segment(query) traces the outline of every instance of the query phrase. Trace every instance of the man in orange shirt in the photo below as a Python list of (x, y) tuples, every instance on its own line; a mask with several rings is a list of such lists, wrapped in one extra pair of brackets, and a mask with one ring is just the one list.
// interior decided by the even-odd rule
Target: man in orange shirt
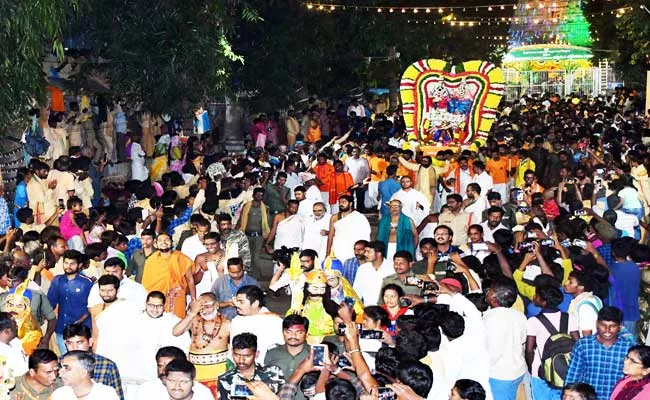
[(376, 207), (378, 203), (378, 197), (379, 193), (378, 188), (380, 182), (386, 179), (386, 169), (389, 163), (380, 155), (384, 154), (382, 149), (378, 149), (375, 154), (370, 150), (367, 147), (368, 155), (367, 159), (371, 170), (370, 180), (367, 193), (368, 195), (370, 207)]
[[(397, 176), (400, 177), (406, 176), (410, 177), (414, 185), (416, 181), (416, 171), (410, 170), (406, 168), (400, 163), (398, 165)], [(402, 150), (402, 157), (408, 162), (413, 164), (417, 167), (417, 161), (412, 160), (413, 156), (413, 151), (409, 150)]]
[(508, 198), (507, 193), (507, 186), (509, 174), (508, 166), (509, 160), (504, 156), (506, 147), (500, 146), (492, 152), (492, 158), (487, 161), (486, 166), (486, 170), (491, 176), (493, 180), (493, 190), (501, 194), (501, 198)]
[(330, 179), (330, 178), (335, 171), (333, 166), (327, 162), (327, 155), (324, 153), (319, 153), (317, 156), (317, 163), (312, 169), (316, 176), (316, 181), (324, 203), (329, 207)]
[(338, 160), (334, 162), (334, 171), (329, 178), (330, 185), (329, 196), (329, 202), (332, 214), (337, 214), (339, 211), (338, 201), (341, 196), (346, 195), (351, 195), (351, 191), (350, 188), (355, 184), (352, 175), (348, 172), (344, 171), (344, 166), (342, 161)]

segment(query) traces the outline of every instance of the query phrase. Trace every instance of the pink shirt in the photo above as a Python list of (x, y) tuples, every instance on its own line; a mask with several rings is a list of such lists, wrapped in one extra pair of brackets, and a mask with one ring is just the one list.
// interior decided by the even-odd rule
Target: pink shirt
[[(536, 346), (532, 368), (532, 377), (538, 377), (538, 371), (541, 364), (541, 356), (543, 353), (546, 342), (549, 338), (550, 334), (537, 317), (530, 317), (527, 322), (527, 336), (536, 336)], [(544, 314), (554, 327), (559, 330), (560, 320), (561, 313), (559, 311), (554, 313), (546, 313)], [(568, 326), (568, 332), (578, 331), (578, 325), (576, 320), (573, 316), (569, 315)]]
[(77, 227), (73, 224), (74, 212), (71, 210), (67, 210), (61, 218), (60, 223), (60, 229), (62, 237), (67, 241), (69, 239), (74, 236), (81, 235), (83, 234), (83, 230), (81, 228)]

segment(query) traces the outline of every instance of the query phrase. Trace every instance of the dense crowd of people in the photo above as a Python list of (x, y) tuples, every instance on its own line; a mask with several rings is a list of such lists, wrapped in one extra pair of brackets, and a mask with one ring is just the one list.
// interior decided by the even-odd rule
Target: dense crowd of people
[[(650, 351), (648, 333), (650, 288), (648, 234), (650, 207), (650, 153), (645, 143), (650, 128), (623, 90), (608, 98), (541, 95), (504, 103), (487, 141), (466, 146), (420, 142), (406, 136), (400, 109), (392, 111), (381, 101), (352, 100), (335, 108), (313, 97), (303, 111), (256, 117), (240, 154), (222, 152), (208, 115), (201, 107), (195, 110), (194, 134), (185, 135), (180, 122), (140, 112), (130, 115), (125, 104), (110, 105), (104, 100), (67, 103), (65, 113), (44, 111), (34, 117), (48, 143), (40, 154), (25, 150), (25, 166), (18, 171), (13, 205), (0, 198), (0, 321), (1, 399), (256, 399), (607, 400), (650, 399)], [(130, 179), (122, 183), (104, 176), (108, 163), (130, 162)]]

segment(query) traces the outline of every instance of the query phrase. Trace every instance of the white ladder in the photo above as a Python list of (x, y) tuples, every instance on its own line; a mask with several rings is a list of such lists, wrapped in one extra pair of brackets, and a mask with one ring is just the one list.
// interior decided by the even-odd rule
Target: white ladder
[(608, 89), (608, 79), (610, 68), (610, 64), (607, 58), (599, 60), (599, 92), (602, 94), (606, 94)]

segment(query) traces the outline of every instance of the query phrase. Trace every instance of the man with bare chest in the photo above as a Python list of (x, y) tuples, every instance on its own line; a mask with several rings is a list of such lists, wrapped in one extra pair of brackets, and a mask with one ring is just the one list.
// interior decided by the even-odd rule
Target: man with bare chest
[(222, 317), (217, 308), (217, 299), (213, 293), (203, 293), (199, 298), (191, 303), (188, 315), (174, 327), (173, 332), (174, 336), (180, 336), (190, 331), (192, 338), (190, 346), (188, 359), (196, 368), (196, 380), (208, 387), (216, 398), (218, 377), (226, 371), (226, 363), (231, 325), (229, 320)]

